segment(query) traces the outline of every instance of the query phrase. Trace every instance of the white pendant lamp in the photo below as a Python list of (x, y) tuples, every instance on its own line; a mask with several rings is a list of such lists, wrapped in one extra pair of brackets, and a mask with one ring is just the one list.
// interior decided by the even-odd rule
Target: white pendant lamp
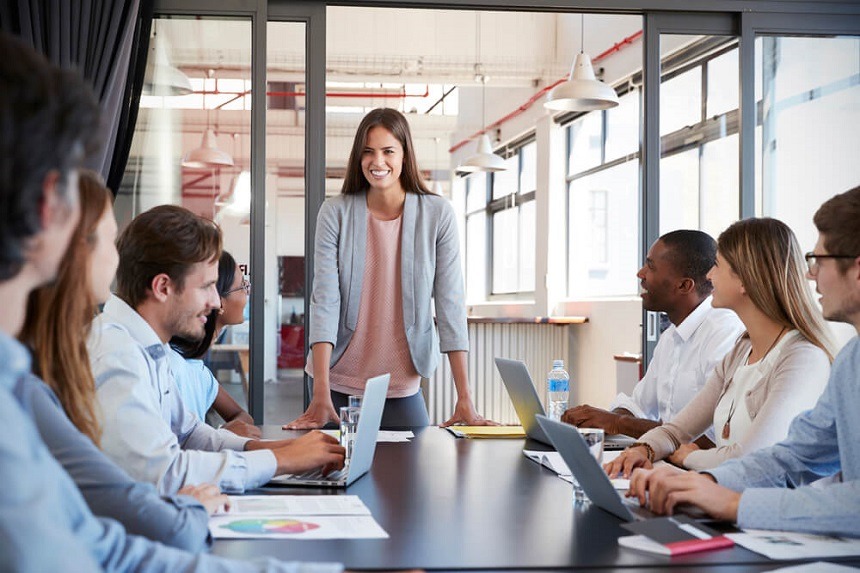
[(578, 111), (582, 112), (607, 109), (617, 106), (619, 103), (617, 95), (613, 88), (596, 79), (590, 57), (584, 53), (584, 13), (582, 17), (581, 44), (581, 52), (577, 55), (567, 80), (554, 88), (548, 93), (544, 106), (548, 109), (562, 111)]
[[(457, 171), (465, 173), (480, 172), (496, 172), (508, 170), (508, 166), (503, 158), (493, 153), (489, 138), (485, 131), (478, 140), (478, 146), (477, 153), (469, 157), (457, 167)], [(485, 110), (485, 99), (487, 78), (482, 69), (480, 62), (480, 47), (481, 39), (480, 12), (478, 12), (476, 22), (476, 58), (478, 62), (475, 66), (476, 76), (482, 84), (482, 100), (481, 104), (482, 120), (482, 126), (486, 129)]]
[(495, 172), (507, 170), (507, 165), (504, 159), (498, 155), (493, 153), (488, 135), (485, 133), (480, 136), (478, 146), (478, 152), (465, 160), (457, 169), (457, 171), (468, 173), (475, 172)]
[(233, 158), (227, 153), (217, 148), (215, 144), (215, 137), (213, 129), (207, 128), (203, 136), (201, 146), (190, 151), (184, 156), (181, 163), (183, 167), (194, 169), (210, 169), (234, 165)]
[(189, 78), (182, 72), (170, 64), (167, 55), (167, 51), (162, 38), (154, 32), (150, 45), (150, 49), (147, 60), (143, 89), (143, 93), (147, 95), (164, 96), (178, 96), (190, 94), (193, 90)]

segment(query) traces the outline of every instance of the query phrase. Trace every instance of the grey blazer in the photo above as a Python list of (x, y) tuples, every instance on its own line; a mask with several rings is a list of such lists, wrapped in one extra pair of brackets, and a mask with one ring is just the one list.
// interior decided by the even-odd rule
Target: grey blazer
[[(468, 350), (468, 335), (456, 220), (451, 203), (441, 196), (407, 192), (402, 218), (401, 251), (402, 300), (405, 333), (415, 370), (423, 377), (430, 377), (438, 364), (440, 352)], [(328, 342), (334, 345), (330, 366), (337, 363), (349, 343), (357, 325), (365, 265), (367, 226), (366, 193), (330, 197), (322, 206), (318, 216), (315, 243), (315, 271), (310, 306), (309, 343)], [(435, 299), (438, 334), (435, 329), (431, 299)]]

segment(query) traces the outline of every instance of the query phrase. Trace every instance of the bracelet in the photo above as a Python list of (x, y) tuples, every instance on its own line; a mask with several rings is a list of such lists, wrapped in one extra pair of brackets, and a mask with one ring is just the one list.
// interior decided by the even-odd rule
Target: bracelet
[(646, 448), (646, 454), (648, 461), (653, 463), (654, 459), (654, 455), (655, 453), (652, 447), (648, 443), (642, 442), (636, 442), (632, 444), (626, 449), (631, 449), (640, 446)]

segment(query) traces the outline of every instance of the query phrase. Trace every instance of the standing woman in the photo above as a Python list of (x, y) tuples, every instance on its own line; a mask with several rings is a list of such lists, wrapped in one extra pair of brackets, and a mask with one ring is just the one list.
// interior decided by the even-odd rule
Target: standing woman
[[(430, 378), (437, 365), (440, 351), (447, 353), (458, 396), (453, 416), (446, 423), (491, 424), (476, 412), (468, 387), (467, 370), (468, 336), (456, 221), (450, 202), (430, 191), (420, 176), (408, 123), (400, 112), (380, 107), (364, 117), (358, 128), (351, 151), (341, 195), (327, 200), (319, 211), (315, 243), (315, 269), (309, 326), (311, 351), (306, 369), (313, 379), (313, 397), (306, 412), (284, 428), (293, 429), (315, 428), (338, 419), (336, 407), (346, 405), (348, 395), (362, 395), (367, 378), (387, 372), (392, 374), (382, 422), (385, 427), (429, 425), (427, 410), (419, 386), (421, 377)], [(439, 333), (437, 337), (433, 313), (434, 300)]]
[[(718, 237), (716, 263), (707, 276), (713, 283), (713, 306), (732, 309), (747, 329), (713, 373), (702, 389), (674, 419), (642, 435), (640, 441), (604, 467), (611, 477), (620, 471), (626, 476), (636, 467), (650, 467), (653, 462), (665, 458), (676, 465), (698, 471), (712, 468), (731, 458), (736, 458), (784, 440), (793, 417), (814, 406), (826, 385), (833, 356), (829, 330), (815, 304), (806, 277), (805, 262), (794, 234), (784, 222), (769, 218), (750, 218), (733, 224)], [(702, 451), (692, 442), (712, 424), (716, 435), (716, 448)]]

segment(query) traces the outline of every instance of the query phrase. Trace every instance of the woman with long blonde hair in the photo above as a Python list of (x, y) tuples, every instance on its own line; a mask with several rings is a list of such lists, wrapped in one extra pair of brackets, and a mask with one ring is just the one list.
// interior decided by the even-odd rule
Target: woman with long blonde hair
[[(810, 287), (805, 277), (806, 265), (794, 233), (781, 221), (769, 218), (754, 218), (735, 222), (718, 239), (717, 263), (708, 275), (714, 286), (713, 306), (733, 309), (747, 328), (700, 392), (675, 418), (643, 435), (639, 441), (606, 466), (607, 473), (613, 476), (620, 472), (627, 477), (635, 467), (650, 467), (653, 462), (665, 458), (677, 465), (697, 471), (712, 468), (728, 459), (739, 457), (785, 439), (791, 420), (799, 413), (813, 407), (825, 387), (833, 357), (833, 347), (828, 327), (815, 307)], [(692, 442), (713, 423), (717, 442), (714, 449), (701, 450)]]
[(34, 375), (19, 382), (14, 392), (33, 421), (50, 452), (72, 478), (94, 515), (116, 519), (130, 533), (144, 536), (165, 544), (194, 551), (205, 549), (208, 544), (208, 513), (226, 500), (216, 486), (206, 485), (186, 489), (175, 497), (160, 498), (151, 484), (137, 483), (97, 448), (101, 434), (95, 396), (96, 391), (85, 342), (92, 319), (101, 304), (108, 298), (119, 258), (114, 244), (117, 228), (112, 205), (113, 196), (96, 173), (83, 170), (80, 175), (80, 221), (74, 231), (56, 281), (31, 293), (28, 303), (26, 323), (19, 338), (32, 349)]

